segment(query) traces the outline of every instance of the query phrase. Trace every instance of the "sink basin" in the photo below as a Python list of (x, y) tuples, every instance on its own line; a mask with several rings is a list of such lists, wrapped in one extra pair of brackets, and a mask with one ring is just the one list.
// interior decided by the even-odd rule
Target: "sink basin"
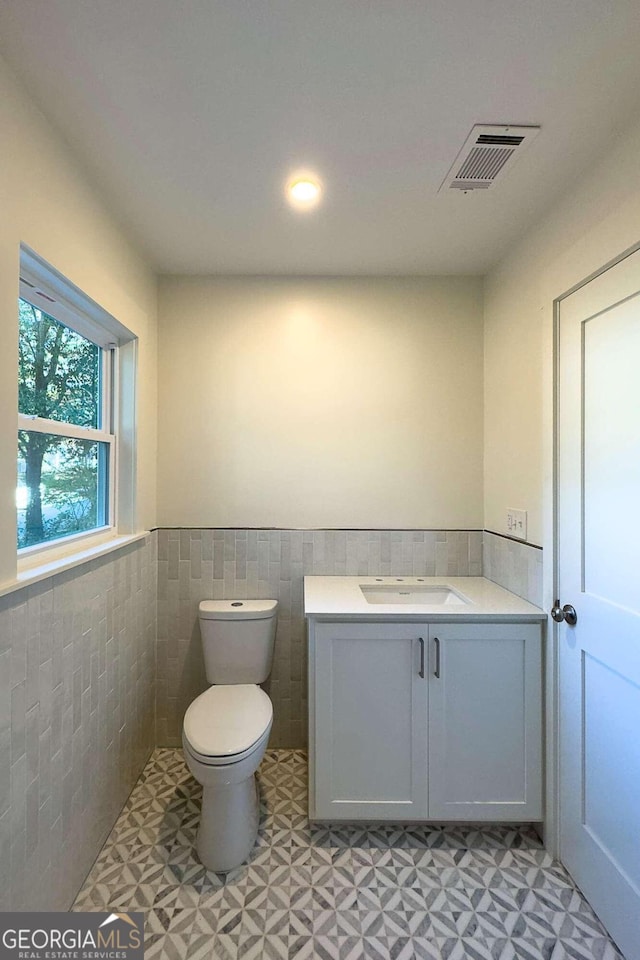
[(435, 585), (397, 582), (386, 584), (360, 584), (360, 590), (369, 604), (397, 604), (454, 605), (467, 604), (469, 601), (455, 590), (447, 585)]

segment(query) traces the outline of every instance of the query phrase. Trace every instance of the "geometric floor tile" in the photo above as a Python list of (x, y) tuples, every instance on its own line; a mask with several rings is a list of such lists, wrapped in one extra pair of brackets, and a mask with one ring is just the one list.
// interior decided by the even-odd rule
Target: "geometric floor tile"
[(155, 750), (74, 903), (73, 910), (136, 910), (145, 913), (145, 960), (456, 960), (624, 960), (562, 866), (547, 854), (535, 832), (528, 826), (311, 825), (307, 818), (307, 766), (304, 752), (287, 750), (267, 751), (258, 775), (261, 798), (259, 838), (248, 863), (223, 876), (206, 870), (193, 853), (202, 791), (187, 769), (180, 749)]

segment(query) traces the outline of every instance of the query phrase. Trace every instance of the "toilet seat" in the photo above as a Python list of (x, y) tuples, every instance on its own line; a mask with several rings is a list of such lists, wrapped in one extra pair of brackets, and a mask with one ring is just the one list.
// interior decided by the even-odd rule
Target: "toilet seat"
[(194, 758), (207, 765), (225, 765), (239, 762), (252, 753), (269, 734), (273, 716), (273, 707), (268, 695), (255, 684), (214, 685), (190, 703), (184, 718), (183, 732), (186, 743)]
[(255, 754), (261, 756), (266, 748), (271, 729), (271, 722), (267, 729), (261, 737), (249, 748), (241, 753), (228, 756), (218, 756), (204, 755), (195, 751), (187, 739), (183, 731), (183, 748), (191, 758), (205, 768), (217, 768), (222, 771), (226, 769), (241, 767), (241, 762)]

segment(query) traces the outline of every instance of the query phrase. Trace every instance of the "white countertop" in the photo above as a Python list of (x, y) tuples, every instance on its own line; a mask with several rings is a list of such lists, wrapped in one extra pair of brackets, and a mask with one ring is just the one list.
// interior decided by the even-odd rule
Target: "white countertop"
[[(305, 616), (321, 619), (427, 619), (431, 621), (454, 621), (459, 619), (469, 621), (493, 620), (504, 617), (516, 621), (540, 621), (546, 619), (545, 611), (483, 577), (410, 577), (304, 576), (304, 602)], [(396, 586), (401, 590), (404, 585), (433, 587), (449, 586), (467, 601), (459, 603), (431, 604), (423, 602), (395, 603), (369, 603), (360, 589), (360, 585), (377, 586)]]

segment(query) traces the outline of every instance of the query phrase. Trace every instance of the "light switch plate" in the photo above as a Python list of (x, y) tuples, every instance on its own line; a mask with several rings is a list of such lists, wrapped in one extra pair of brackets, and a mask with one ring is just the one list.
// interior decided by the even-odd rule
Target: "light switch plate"
[(506, 523), (507, 531), (509, 535), (518, 539), (527, 540), (527, 511), (513, 508), (507, 508)]

